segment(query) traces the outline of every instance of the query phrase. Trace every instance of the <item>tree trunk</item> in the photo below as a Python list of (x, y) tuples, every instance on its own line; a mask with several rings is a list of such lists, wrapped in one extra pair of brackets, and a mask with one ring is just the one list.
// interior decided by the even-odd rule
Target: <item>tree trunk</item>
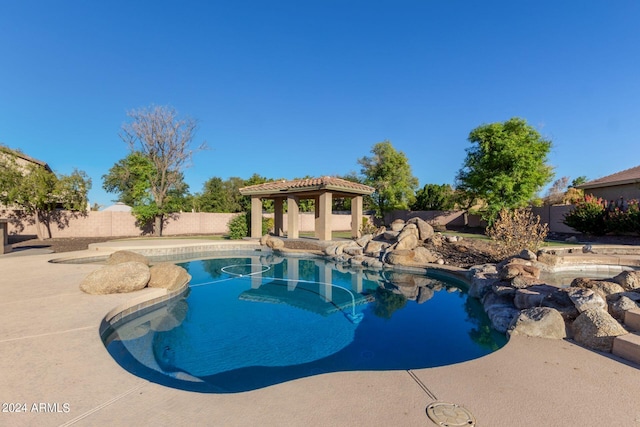
[(50, 222), (47, 217), (46, 217), (37, 210), (34, 214), (36, 230), (38, 240), (43, 240), (51, 238)]
[(157, 215), (154, 219), (154, 236), (157, 237), (161, 237), (162, 235), (163, 216), (161, 215)]

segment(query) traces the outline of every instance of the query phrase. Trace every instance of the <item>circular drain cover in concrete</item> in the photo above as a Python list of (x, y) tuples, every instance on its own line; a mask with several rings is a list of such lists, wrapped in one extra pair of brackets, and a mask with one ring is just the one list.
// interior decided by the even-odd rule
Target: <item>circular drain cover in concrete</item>
[(455, 404), (443, 402), (435, 402), (426, 407), (426, 412), (429, 418), (435, 423), (443, 427), (474, 426), (476, 425), (476, 418), (465, 408)]

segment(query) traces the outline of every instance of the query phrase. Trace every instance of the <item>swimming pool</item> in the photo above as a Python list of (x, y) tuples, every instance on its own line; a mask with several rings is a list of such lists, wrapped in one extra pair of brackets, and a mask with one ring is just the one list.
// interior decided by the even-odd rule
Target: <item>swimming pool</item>
[(481, 357), (498, 349), (506, 343), (506, 337), (493, 330), (478, 300), (467, 298), (466, 285), (453, 279), (389, 271), (350, 270), (322, 259), (286, 258), (256, 255), (202, 260), (180, 264), (193, 276), (188, 296), (131, 317), (107, 330), (102, 336), (108, 351), (121, 366), (134, 374), (154, 382), (177, 388), (202, 392), (229, 393), (252, 390), (303, 377), (339, 371), (372, 370), (406, 370), (446, 365)]

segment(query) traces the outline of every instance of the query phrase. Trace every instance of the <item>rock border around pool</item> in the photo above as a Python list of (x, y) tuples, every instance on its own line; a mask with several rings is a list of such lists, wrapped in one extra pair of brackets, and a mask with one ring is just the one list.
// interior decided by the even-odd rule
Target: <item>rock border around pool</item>
[(169, 292), (175, 291), (187, 285), (192, 278), (185, 269), (170, 262), (164, 262), (156, 264), (150, 267), (150, 263), (147, 257), (132, 251), (116, 251), (107, 258), (106, 265), (94, 271), (85, 277), (80, 284), (80, 289), (85, 293), (97, 295), (132, 292), (148, 287), (165, 289)]
[(563, 288), (546, 284), (540, 277), (540, 272), (553, 272), (558, 263), (554, 256), (542, 251), (537, 254), (524, 250), (519, 256), (508, 258), (500, 263), (475, 266), (470, 269), (471, 282), (469, 295), (480, 300), (495, 329), (510, 335), (523, 335), (555, 339), (570, 338), (587, 348), (611, 353), (615, 337), (630, 333), (623, 327), (625, 311), (640, 308), (640, 270), (626, 270), (611, 278), (603, 279), (575, 278), (569, 287)]

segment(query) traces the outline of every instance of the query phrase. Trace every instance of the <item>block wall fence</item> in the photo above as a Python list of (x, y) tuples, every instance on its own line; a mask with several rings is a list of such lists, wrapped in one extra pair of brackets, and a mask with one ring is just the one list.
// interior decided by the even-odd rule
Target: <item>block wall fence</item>
[[(59, 228), (55, 223), (51, 225), (52, 238), (87, 237), (130, 237), (143, 235), (142, 230), (135, 225), (135, 217), (128, 212), (90, 211), (86, 216), (70, 217), (67, 227)], [(228, 222), (239, 213), (179, 213), (167, 222), (163, 230), (164, 236), (198, 234), (228, 234)], [(465, 226), (478, 227), (483, 225), (479, 217), (459, 211), (395, 211), (385, 215), (385, 223), (388, 224), (397, 219), (407, 220), (414, 217), (418, 217), (430, 223), (453, 227), (461, 227)], [(547, 206), (533, 209), (535, 213), (541, 216), (541, 220), (549, 224), (550, 231), (572, 233), (577, 232), (562, 223), (565, 213), (571, 210), (572, 206)], [(351, 231), (351, 214), (346, 212), (334, 212), (332, 216), (332, 227), (334, 231)], [(22, 230), (8, 220), (8, 235), (36, 235), (35, 226), (23, 222)], [(301, 232), (313, 232), (315, 228), (315, 215), (311, 213), (300, 213), (299, 222)], [(372, 221), (372, 215), (363, 215)], [(273, 218), (273, 214), (267, 214), (263, 216)], [(285, 233), (288, 221), (284, 222)]]

